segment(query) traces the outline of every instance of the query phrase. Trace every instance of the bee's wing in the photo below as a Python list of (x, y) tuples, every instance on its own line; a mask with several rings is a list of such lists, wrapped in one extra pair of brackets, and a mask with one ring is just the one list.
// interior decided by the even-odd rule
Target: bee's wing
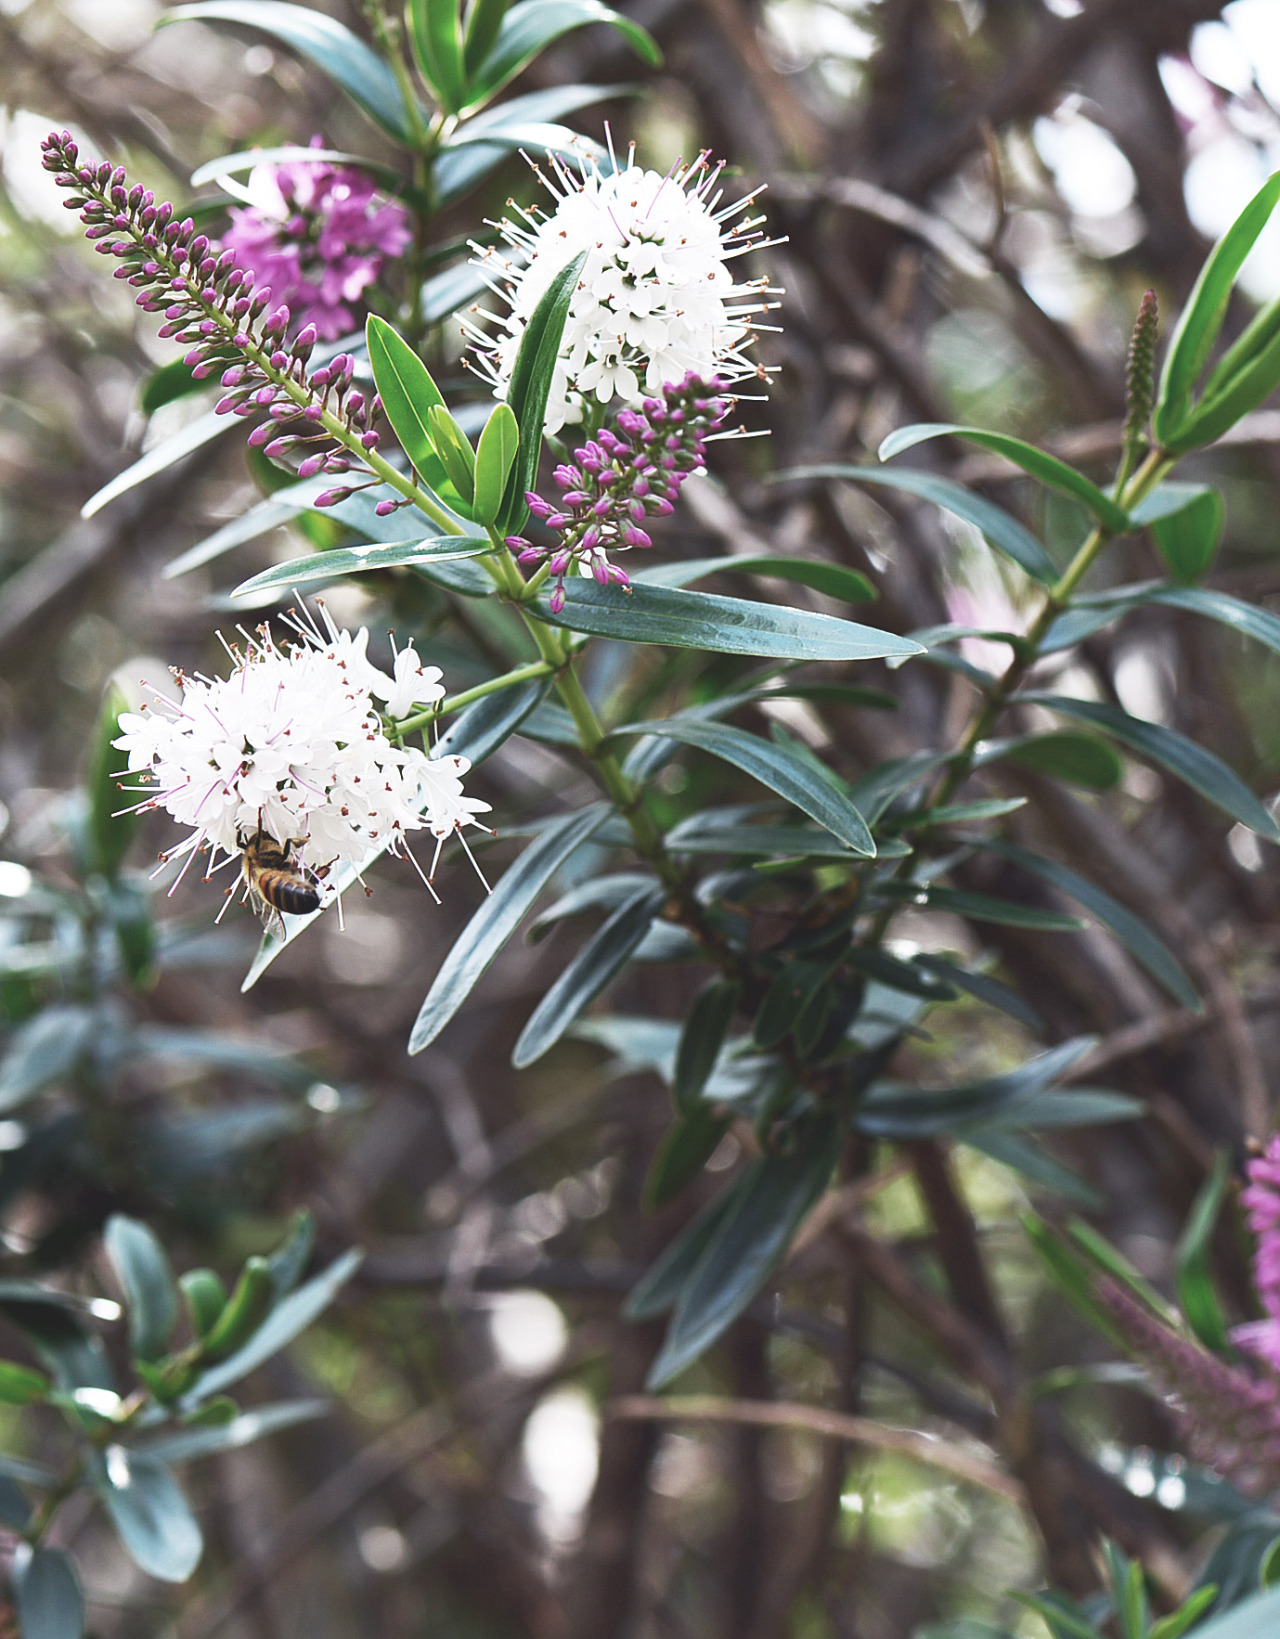
[(253, 882), (249, 881), (247, 885), (247, 894), (248, 900), (264, 929), (267, 933), (277, 937), (283, 938), (285, 934), (285, 927), (281, 913), (264, 898)]

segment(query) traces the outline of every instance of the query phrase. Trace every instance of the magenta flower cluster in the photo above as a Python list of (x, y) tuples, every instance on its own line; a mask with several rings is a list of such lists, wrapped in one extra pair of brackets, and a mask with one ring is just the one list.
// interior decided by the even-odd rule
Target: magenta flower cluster
[(1233, 1341), (1280, 1374), (1280, 1134), (1271, 1138), (1263, 1154), (1250, 1160), (1247, 1165), (1249, 1183), (1242, 1193), (1241, 1200), (1256, 1243), (1253, 1266), (1254, 1286), (1266, 1318), (1236, 1328), (1232, 1333)]
[[(354, 463), (348, 447), (375, 450), (379, 436), (370, 423), (382, 406), (352, 386), (353, 359), (342, 353), (311, 372), (307, 364), (319, 338), (318, 326), (308, 323), (289, 340), (294, 324), (291, 310), (236, 263), (235, 253), (196, 233), (192, 219), (175, 220), (175, 209), (138, 184), (128, 188), (125, 170), (105, 162), (83, 165), (69, 132), (53, 133), (42, 144), (44, 166), (69, 193), (66, 208), (78, 211), (97, 252), (120, 260), (114, 276), (138, 289), (137, 305), (165, 316), (159, 334), (189, 346), (184, 361), (199, 380), (219, 370), (226, 392), (216, 406), (218, 413), (266, 416), (248, 440), (274, 458), (301, 444), (317, 446), (299, 466), (299, 476), (348, 472)], [(351, 487), (326, 491), (314, 504), (331, 505), (352, 493)]]
[(723, 396), (725, 385), (717, 376), (705, 381), (691, 373), (679, 383), (665, 385), (661, 398), (646, 398), (640, 410), (622, 409), (614, 419), (615, 431), (605, 428), (574, 452), (574, 463), (559, 465), (552, 477), (561, 494), (554, 503), (531, 491), (525, 495), (530, 511), (561, 539), (553, 546), (538, 545), (519, 535), (506, 538), (521, 564), (536, 565), (546, 560), (554, 584), (549, 608), (557, 614), (565, 602), (564, 579), (575, 567), (603, 584), (629, 585), (629, 576), (609, 560), (608, 552), (649, 547), (653, 542), (643, 525), (653, 518), (671, 514), (680, 487), (690, 473), (705, 470), (705, 439), (723, 425), (732, 402)]
[(387, 260), (401, 256), (412, 240), (409, 212), (397, 201), (376, 196), (373, 179), (363, 170), (305, 157), (308, 150), (298, 148), (299, 160), (256, 167), (249, 180), (250, 205), (231, 208), (232, 224), (221, 241), (260, 288), (269, 288), (275, 301), (289, 305), (296, 327), (314, 326), (320, 341), (332, 341), (349, 332), (357, 321), (353, 305), (378, 278)]

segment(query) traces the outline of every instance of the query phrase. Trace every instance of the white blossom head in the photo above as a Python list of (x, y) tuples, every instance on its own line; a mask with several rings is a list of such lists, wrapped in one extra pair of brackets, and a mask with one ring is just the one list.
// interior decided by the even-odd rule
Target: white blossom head
[(593, 419), (592, 404), (602, 407), (617, 401), (632, 407), (691, 374), (732, 383), (765, 374), (746, 354), (758, 328), (754, 318), (777, 304), (767, 280), (736, 281), (731, 265), (738, 257), (763, 245), (760, 218), (746, 218), (755, 194), (722, 206), (718, 183), (722, 169), (705, 155), (663, 174), (637, 166), (632, 149), (625, 166), (603, 171), (593, 159), (574, 172), (552, 157), (550, 176), (533, 167), (557, 203), (549, 214), (535, 209), (495, 224), (508, 248), (474, 246), (477, 265), (510, 312), (498, 317), (474, 306), (466, 327), (477, 369), (491, 380), (497, 398), (505, 396), (525, 326), (554, 278), (584, 251), (587, 257), (571, 302), (546, 411), (545, 431)]
[[(162, 808), (189, 832), (161, 861), (177, 857), (209, 852), (206, 880), (223, 856), (238, 859), (247, 840), (259, 831), (292, 848), (292, 858), (314, 875), (337, 863), (359, 864), (380, 845), (407, 854), (406, 834), (424, 829), (442, 842), (490, 806), (463, 794), (462, 777), (471, 766), (463, 756), (429, 759), (423, 750), (397, 743), (393, 721), (444, 696), (438, 667), (423, 667), (411, 645), (397, 652), (394, 678), (380, 671), (367, 658), (368, 633), (340, 631), (322, 608), (323, 625), (294, 619), (294, 641), (281, 647), (265, 625), (252, 637), (242, 631), (244, 646), (223, 643), (233, 664), (228, 678), (177, 675), (182, 696), (175, 702), (158, 693), (152, 706), (121, 715), (115, 747), (127, 754), (129, 773), (140, 777), (138, 809)], [(387, 703), (380, 714), (374, 699)]]

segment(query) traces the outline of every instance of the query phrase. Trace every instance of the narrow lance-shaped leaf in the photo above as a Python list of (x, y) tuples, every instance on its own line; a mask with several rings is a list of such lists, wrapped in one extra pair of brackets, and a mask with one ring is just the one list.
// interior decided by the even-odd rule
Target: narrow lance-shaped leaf
[(679, 1194), (703, 1168), (721, 1141), (729, 1125), (729, 1118), (709, 1103), (699, 1102), (677, 1117), (661, 1141), (644, 1185), (641, 1203), (650, 1211), (656, 1210)]
[(636, 22), (595, 0), (520, 0), (505, 16), (494, 48), (480, 66), (470, 93), (474, 105), (491, 97), (541, 51), (566, 32), (588, 24), (604, 22), (618, 30), (637, 54), (652, 67), (660, 65), (663, 55), (647, 31)]
[(603, 824), (610, 810), (606, 804), (596, 804), (584, 810), (563, 817), (548, 827), (508, 870), (456, 940), (445, 959), (419, 1011), (409, 1042), (409, 1053), (417, 1053), (431, 1043), (454, 1016), (478, 980), (523, 919), (547, 883), (569, 856)]
[(734, 980), (718, 979), (705, 986), (695, 998), (682, 1028), (676, 1054), (672, 1085), (672, 1095), (677, 1111), (687, 1114), (700, 1100), (704, 1088), (718, 1058), (737, 1010), (740, 988)]
[(1177, 1246), (1175, 1261), (1175, 1285), (1180, 1305), (1193, 1332), (1211, 1351), (1224, 1352), (1230, 1347), (1226, 1321), (1213, 1281), (1210, 1265), (1211, 1243), (1231, 1178), (1230, 1159), (1226, 1151), (1219, 1151), (1211, 1171), (1198, 1195)]
[(472, 0), (467, 18), (464, 42), (464, 70), (468, 78), (474, 77), (495, 46), (510, 0)]
[(640, 735), (649, 734), (671, 738), (706, 751), (747, 773), (803, 811), (838, 838), (855, 854), (873, 858), (877, 848), (863, 817), (844, 792), (834, 775), (827, 779), (787, 747), (768, 742), (730, 725), (685, 718), (675, 718), (630, 725), (623, 732)]
[(477, 521), (485, 525), (492, 524), (497, 518), (510, 474), (518, 453), (520, 432), (515, 414), (507, 403), (500, 403), (491, 414), (480, 436), (475, 456), (473, 511)]
[(834, 478), (895, 489), (928, 501), (977, 528), (992, 547), (1004, 554), (1037, 580), (1050, 586), (1057, 579), (1057, 570), (1042, 544), (1021, 523), (1000, 507), (951, 480), (913, 469), (882, 470), (861, 464), (836, 464), (790, 469), (778, 475), (779, 479)]
[(463, 101), (466, 79), (463, 64), (460, 19), (460, 0), (410, 0), (409, 9), (412, 42), (418, 66), (445, 113), (456, 113)]
[(780, 579), (807, 586), (828, 596), (848, 602), (871, 602), (877, 597), (876, 589), (866, 576), (844, 565), (819, 560), (763, 554), (743, 554), (679, 561), (642, 569), (633, 578), (643, 584), (683, 587), (717, 573), (740, 573)]
[(289, 560), (259, 573), (240, 583), (231, 595), (238, 598), (316, 581), (395, 568), (416, 568), (427, 565), (479, 557), (495, 550), (488, 536), (447, 535), (414, 542), (376, 543), (324, 552)]
[(879, 447), (878, 456), (882, 462), (919, 444), (940, 436), (953, 436), (1001, 455), (1043, 484), (1079, 501), (1097, 522), (1113, 533), (1124, 533), (1131, 527), (1128, 516), (1122, 507), (1085, 476), (1058, 458), (1016, 437), (965, 425), (922, 423), (903, 427), (890, 434)]
[(435, 456), (435, 446), (428, 423), (428, 411), (433, 407), (444, 407), (444, 399), (426, 367), (416, 353), (391, 325), (376, 315), (369, 315), (366, 327), (366, 339), (376, 387), (392, 429), (413, 465), (421, 474)]

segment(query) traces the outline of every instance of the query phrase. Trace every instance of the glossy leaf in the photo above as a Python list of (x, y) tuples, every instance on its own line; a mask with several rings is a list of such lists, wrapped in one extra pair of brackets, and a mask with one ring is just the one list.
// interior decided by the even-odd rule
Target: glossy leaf
[(873, 602), (878, 594), (872, 582), (859, 572), (843, 565), (819, 560), (770, 555), (745, 554), (679, 561), (641, 570), (634, 579), (647, 585), (682, 587), (717, 573), (748, 574), (780, 579), (809, 587), (830, 597), (849, 602)]
[(1123, 764), (1113, 748), (1106, 741), (1091, 735), (1068, 730), (1022, 737), (1012, 742), (1000, 753), (1001, 759), (1090, 790), (1103, 791), (1114, 789), (1123, 777)]
[(636, 1285), (626, 1300), (623, 1312), (629, 1321), (651, 1319), (670, 1310), (675, 1306), (706, 1251), (737, 1207), (735, 1193), (731, 1188), (709, 1202), (666, 1249)]
[(729, 1118), (707, 1102), (696, 1102), (677, 1117), (662, 1139), (645, 1182), (642, 1199), (647, 1210), (655, 1211), (682, 1192), (702, 1170), (729, 1128)]
[(835, 776), (826, 778), (786, 746), (770, 743), (731, 725), (682, 717), (630, 725), (624, 732), (669, 737), (713, 755), (750, 775), (806, 813), (857, 854), (873, 858), (876, 848), (865, 821), (841, 788)]
[(251, 597), (263, 591), (282, 590), (317, 580), (333, 580), (342, 576), (395, 568), (417, 568), (435, 563), (479, 557), (494, 550), (492, 541), (486, 536), (445, 535), (414, 542), (375, 543), (323, 552), (285, 561), (255, 575), (239, 584), (232, 593), (232, 597)]
[(467, 17), (464, 42), (464, 69), (468, 78), (474, 77), (495, 46), (510, 0), (472, 0)]
[(284, 1348), (328, 1308), (342, 1287), (356, 1271), (364, 1254), (352, 1249), (341, 1256), (325, 1270), (281, 1300), (240, 1350), (202, 1374), (192, 1389), (190, 1398), (202, 1400), (210, 1398), (241, 1379)]
[(1141, 590), (1141, 602), (1190, 612), (1214, 620), (1262, 644), (1273, 652), (1280, 654), (1280, 617), (1268, 609), (1248, 603), (1225, 592), (1210, 588), (1163, 586)]
[(835, 478), (895, 489), (926, 500), (977, 528), (989, 544), (1023, 568), (1031, 576), (1049, 586), (1057, 579), (1057, 570), (1042, 544), (1016, 518), (985, 498), (948, 479), (914, 469), (884, 470), (861, 464), (836, 464), (789, 469), (780, 478)]
[(921, 423), (900, 428), (886, 438), (878, 450), (879, 460), (885, 461), (921, 443), (940, 436), (952, 436), (987, 449), (1004, 457), (1046, 486), (1068, 495), (1082, 504), (1097, 523), (1113, 533), (1124, 533), (1132, 526), (1123, 508), (1082, 474), (1058, 458), (1018, 438), (969, 426), (950, 424)]
[(162, 1245), (147, 1225), (121, 1214), (114, 1214), (107, 1222), (103, 1233), (104, 1247), (125, 1295), (131, 1348), (135, 1358), (152, 1362), (163, 1354), (178, 1317), (178, 1297), (172, 1269)]
[(562, 864), (598, 829), (610, 812), (606, 804), (597, 804), (562, 817), (542, 832), (506, 872), (460, 934), (445, 959), (419, 1011), (410, 1037), (409, 1052), (415, 1054), (431, 1043), (451, 1019)]
[[(411, 146), (414, 135), (397, 81), (389, 65), (340, 22), (314, 9), (277, 0), (200, 0), (194, 4), (179, 6), (161, 15), (161, 24), (187, 20), (220, 21), (258, 29), (274, 37), (322, 70), (391, 136)], [(428, 123), (424, 111), (418, 110), (423, 128)]]
[(112, 1445), (93, 1465), (93, 1481), (121, 1540), (136, 1564), (151, 1576), (170, 1583), (186, 1582), (198, 1564), (204, 1547), (201, 1532), (187, 1500), (168, 1469), (152, 1458), (140, 1456), (120, 1445)]
[(938, 955), (923, 953), (914, 958), (916, 964), (988, 1004), (1006, 1013), (1031, 1030), (1038, 1032), (1043, 1028), (1043, 1022), (1036, 1010), (1015, 990), (1008, 985), (986, 974), (974, 972)]
[(496, 522), (510, 474), (518, 452), (520, 432), (516, 417), (508, 404), (500, 402), (491, 414), (480, 436), (475, 457), (473, 511), (478, 523), (487, 525)]
[(1182, 509), (1155, 522), (1152, 526), (1152, 533), (1171, 575), (1179, 582), (1194, 582), (1206, 573), (1212, 565), (1222, 537), (1225, 520), (1225, 508), (1221, 493), (1215, 489), (1208, 489)]
[(1270, 812), (1232, 769), (1206, 749), (1162, 725), (1136, 718), (1110, 703), (1081, 700), (1070, 697), (1038, 694), (1019, 697), (1027, 702), (1039, 704), (1105, 730), (1137, 754), (1174, 774), (1235, 820), (1272, 842), (1280, 842), (1280, 827)]
[(837, 1122), (824, 1117), (793, 1133), (794, 1151), (787, 1155), (769, 1154), (754, 1162), (728, 1192), (733, 1204), (720, 1221), (681, 1292), (664, 1344), (650, 1371), (649, 1389), (659, 1390), (702, 1355), (749, 1306), (781, 1262), (792, 1237), (828, 1185), (842, 1138)]
[(1167, 445), (1188, 420), (1192, 393), (1220, 331), (1236, 277), (1280, 197), (1280, 171), (1262, 186), (1219, 241), (1204, 264), (1182, 312), (1166, 352), (1152, 426), (1158, 441)]
[(950, 911), (965, 918), (997, 925), (1028, 928), (1038, 931), (1077, 931), (1086, 926), (1079, 918), (982, 893), (936, 886), (922, 886), (910, 883), (884, 882), (875, 885), (876, 896), (907, 903), (927, 904), (932, 908)]
[(518, 453), (509, 477), (496, 528), (500, 535), (520, 534), (530, 513), (524, 495), (535, 488), (543, 440), (547, 405), (570, 305), (587, 258), (585, 250), (553, 277), (527, 321), (512, 367), (506, 396), (519, 427)]
[(203, 1456), (242, 1448), (266, 1436), (325, 1415), (332, 1409), (325, 1400), (312, 1399), (292, 1401), (254, 1408), (213, 1426), (193, 1427), (147, 1439), (134, 1448), (140, 1457), (165, 1464), (184, 1462)]
[(928, 1001), (942, 1002), (956, 999), (957, 992), (939, 978), (931, 975), (913, 960), (905, 961), (873, 946), (855, 946), (843, 956), (846, 965), (885, 986)]
[(512, 1064), (517, 1068), (528, 1067), (559, 1041), (590, 1003), (624, 967), (645, 936), (666, 892), (647, 883), (643, 889), (624, 900), (587, 942), (543, 996), (521, 1032), (512, 1054)]
[(32, 1549), (21, 1543), (16, 1549), (10, 1573), (15, 1593), (22, 1639), (81, 1639), (85, 1631), (85, 1603), (73, 1562), (63, 1549), (43, 1546)]
[(1176, 958), (1144, 922), (1112, 895), (1075, 870), (1043, 855), (1013, 844), (993, 840), (986, 847), (1047, 882), (1080, 904), (1121, 942), (1139, 964), (1183, 1006), (1198, 1012), (1202, 1005), (1194, 987)]
[(409, 0), (410, 34), (418, 67), (444, 112), (455, 114), (465, 101), (466, 75), (463, 64), (460, 20), (461, 0)]
[(672, 1082), (672, 1096), (677, 1112), (686, 1115), (699, 1105), (705, 1087), (719, 1057), (737, 1010), (740, 988), (735, 981), (723, 978), (710, 981), (695, 997), (682, 1027), (676, 1054)]
[(366, 326), (366, 341), (375, 382), (387, 418), (407, 456), (419, 473), (428, 468), (436, 453), (427, 418), (430, 408), (444, 405), (444, 399), (426, 367), (416, 353), (391, 325), (376, 315), (369, 315)]
[(454, 717), (433, 748), (433, 756), (460, 755), (467, 757), (473, 767), (489, 756), (519, 729), (545, 699), (552, 685), (547, 679), (500, 691), (477, 700)]
[(473, 103), (487, 100), (551, 43), (572, 30), (593, 23), (608, 23), (619, 31), (636, 54), (652, 68), (661, 65), (661, 52), (646, 29), (596, 0), (520, 0), (505, 16), (495, 46), (476, 74), (470, 95)]
[(1216, 391), (1206, 390), (1203, 399), (1169, 440), (1168, 448), (1177, 453), (1185, 452), (1214, 442), (1246, 415), (1269, 397), (1280, 382), (1280, 308), (1273, 302), (1257, 319), (1264, 320), (1269, 336), (1267, 345), (1246, 361), (1241, 361), (1231, 377)]
[(1177, 1246), (1175, 1257), (1175, 1288), (1184, 1316), (1197, 1338), (1211, 1350), (1222, 1353), (1230, 1349), (1227, 1324), (1213, 1281), (1210, 1262), (1212, 1240), (1231, 1178), (1230, 1158), (1225, 1151), (1219, 1151), (1208, 1177), (1198, 1194)]
[(907, 658), (923, 652), (920, 645), (890, 633), (823, 614), (778, 605), (637, 583), (628, 591), (581, 578), (567, 585), (565, 607), (553, 615), (545, 598), (539, 600), (539, 615), (550, 623), (570, 630), (628, 641), (804, 661), (861, 660), (885, 657)]
[(475, 452), (469, 440), (449, 411), (441, 405), (435, 405), (427, 410), (428, 429), (438, 455), (453, 488), (469, 508), (474, 498)]

